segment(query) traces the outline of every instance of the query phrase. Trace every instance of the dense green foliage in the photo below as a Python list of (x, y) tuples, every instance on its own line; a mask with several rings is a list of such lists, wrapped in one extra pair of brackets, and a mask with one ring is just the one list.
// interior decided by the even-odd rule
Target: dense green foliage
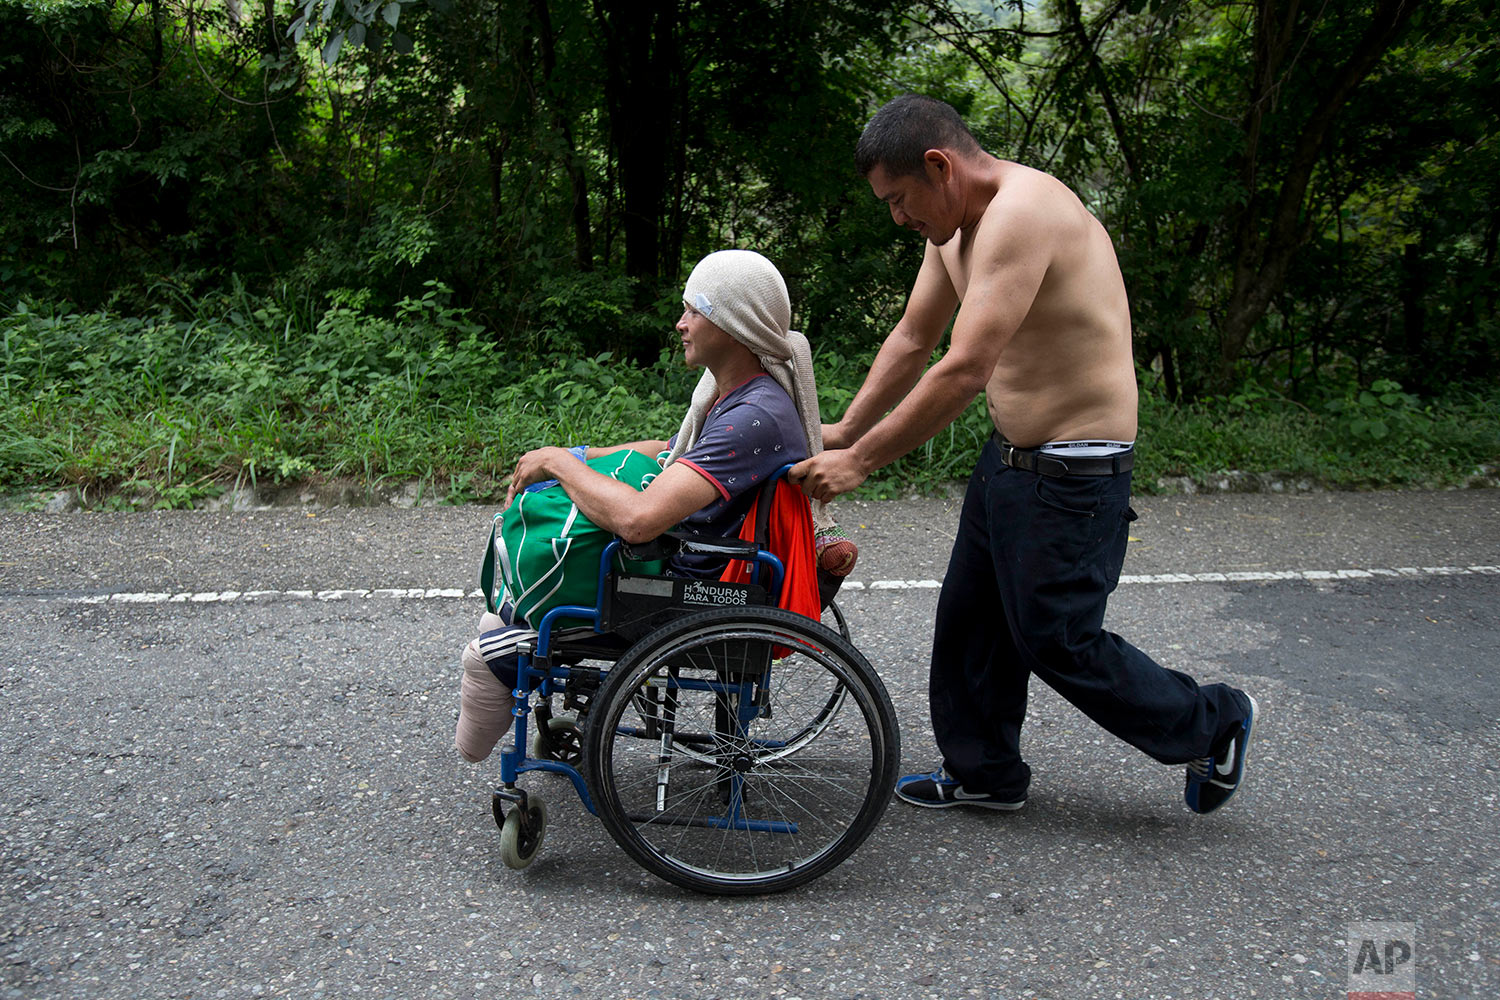
[(365, 482), (416, 480), (456, 500), (495, 496), (518, 453), (549, 442), (635, 438), (641, 426), (665, 426), (680, 421), (680, 403), (693, 387), (686, 368), (615, 366), (608, 357), (549, 356), (516, 380), (503, 383), (493, 377), (508, 362), (467, 315), (444, 304), (448, 291), (440, 286), (396, 304), (397, 320), (379, 320), (342, 305), (311, 314), (297, 301), (264, 301), (240, 292), (203, 304), (197, 316), (180, 321), (167, 312), (147, 320), (92, 314), (13, 313), (0, 322), (6, 377), (0, 404), (5, 430), (0, 437), (0, 484), (13, 487), (35, 480), (119, 492), (136, 502), (175, 506), (218, 494), (231, 481), (251, 485), (307, 477), (353, 476)]
[[(370, 487), (415, 481), (425, 494), (452, 502), (499, 499), (515, 454), (548, 443), (600, 443), (668, 433), (676, 427), (696, 376), (664, 350), (652, 366), (622, 365), (607, 355), (550, 354), (504, 380), (493, 377), (509, 363), (468, 312), (450, 306), (448, 289), (435, 285), (397, 304), (395, 319), (381, 319), (342, 305), (316, 312), (305, 299), (265, 300), (239, 290), (200, 302), (182, 319), (167, 311), (147, 319), (92, 313), (13, 312), (0, 318), (0, 488), (27, 502), (24, 487), (35, 484), (80, 486), (90, 504), (185, 507), (222, 494), (228, 486), (347, 476)], [(1438, 408), (1384, 381), (1329, 401), (1318, 411), (1258, 389), (1194, 404), (1169, 402), (1158, 390), (1144, 393), (1138, 487), (1150, 492), (1176, 476), (1211, 484), (1233, 470), (1275, 470), (1291, 486), (1358, 487), (1386, 484), (1441, 486), (1466, 482), (1482, 458), (1500, 455), (1500, 395), (1454, 397)], [(974, 454), (992, 428), (978, 402), (959, 420), (917, 451), (882, 471), (863, 492), (877, 498), (931, 490), (967, 476)], [(824, 412), (841, 409), (872, 358), (821, 353), (815, 360)]]
[[(663, 433), (692, 381), (664, 353), (684, 271), (703, 253), (731, 244), (763, 250), (784, 270), (797, 318), (818, 349), (825, 415), (837, 416), (899, 311), (923, 247), (894, 226), (851, 167), (852, 143), (873, 108), (903, 90), (926, 91), (956, 104), (991, 150), (1053, 172), (1078, 190), (1114, 236), (1131, 291), (1143, 384), (1143, 486), (1159, 475), (1209, 476), (1225, 468), (1274, 469), (1335, 483), (1451, 482), (1500, 455), (1493, 436), (1500, 172), (1495, 139), (1500, 11), (1482, 0), (1389, 0), (1311, 5), (1278, 0), (1122, 0), (987, 4), (956, 0), (631, 0), (330, 0), (0, 0), (0, 261), (5, 422), (0, 480), (115, 488), (139, 480), (162, 502), (185, 502), (230, 480), (344, 475), (425, 481), (453, 496), (487, 495), (521, 447), (562, 437)], [(985, 426), (978, 408), (889, 473), (881, 489), (961, 475)]]

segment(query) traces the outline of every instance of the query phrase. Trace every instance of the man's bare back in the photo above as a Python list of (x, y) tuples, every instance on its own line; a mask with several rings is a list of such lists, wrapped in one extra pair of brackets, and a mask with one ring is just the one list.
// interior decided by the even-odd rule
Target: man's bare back
[(1034, 447), (1052, 441), (1089, 440), (1134, 441), (1137, 430), (1137, 396), (1127, 295), (1112, 243), (1104, 228), (1065, 185), (1045, 173), (1008, 161), (998, 161), (999, 188), (977, 224), (935, 250), (960, 301), (965, 301), (974, 267), (1003, 240), (1027, 239), (1032, 252), (1045, 254), (1045, 273), (1023, 320), (1002, 351), (986, 387), (988, 410), (996, 428), (1017, 446)]

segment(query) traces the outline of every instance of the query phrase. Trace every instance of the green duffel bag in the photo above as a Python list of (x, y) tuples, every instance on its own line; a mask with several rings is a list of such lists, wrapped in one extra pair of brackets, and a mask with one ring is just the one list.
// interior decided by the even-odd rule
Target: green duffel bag
[[(594, 524), (579, 510), (560, 485), (520, 493), (509, 507), (495, 517), (481, 572), (481, 585), (492, 613), (508, 600), (516, 608), (512, 623), (536, 626), (550, 609), (562, 605), (594, 606), (598, 598), (598, 570), (602, 553), (614, 534)], [(662, 471), (656, 460), (639, 452), (624, 449), (586, 462), (592, 469), (641, 491)], [(664, 563), (627, 560), (617, 556), (617, 568), (634, 573), (661, 573)]]

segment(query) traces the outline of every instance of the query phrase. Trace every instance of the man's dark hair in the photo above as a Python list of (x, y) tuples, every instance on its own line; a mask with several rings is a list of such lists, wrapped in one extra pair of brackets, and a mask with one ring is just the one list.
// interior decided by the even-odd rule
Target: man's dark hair
[(867, 124), (856, 146), (855, 161), (860, 174), (867, 177), (877, 165), (893, 176), (925, 176), (924, 155), (930, 149), (952, 149), (966, 155), (981, 152), (980, 146), (956, 111), (945, 102), (921, 95), (906, 94), (885, 104)]

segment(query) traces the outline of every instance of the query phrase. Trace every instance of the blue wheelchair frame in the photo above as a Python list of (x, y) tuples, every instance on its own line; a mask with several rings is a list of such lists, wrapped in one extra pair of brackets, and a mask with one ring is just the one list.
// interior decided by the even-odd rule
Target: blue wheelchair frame
[[(526, 793), (514, 784), (520, 775), (537, 770), (567, 776), (588, 812), (598, 815), (586, 781), (579, 769), (565, 762), (532, 758), (526, 752), (533, 694), (544, 698), (564, 692), (574, 668), (552, 662), (555, 629), (562, 619), (584, 620), (600, 635), (603, 631), (603, 610), (614, 558), (623, 544), (617, 537), (607, 545), (599, 560), (596, 606), (561, 605), (546, 612), (537, 628), (538, 636), (533, 649), (523, 643), (518, 655), (517, 686), (511, 691), (514, 700), (511, 712), (514, 720), (511, 745), (500, 752), (500, 778), (503, 786), (495, 790), (492, 798), (516, 803), (526, 809)], [(753, 562), (770, 574), (767, 589), (772, 604), (778, 599), (785, 573), (782, 559), (760, 547), (752, 553), (736, 548), (716, 548), (711, 544), (705, 547), (738, 561)], [(729, 817), (719, 822), (731, 828), (795, 832), (795, 824), (766, 824), (739, 820), (738, 788), (734, 789)], [(746, 727), (754, 720), (757, 710), (750, 698), (741, 699), (739, 726)], [(766, 502), (792, 465), (781, 466), (761, 489)], [(498, 821), (499, 804), (494, 802)]]

